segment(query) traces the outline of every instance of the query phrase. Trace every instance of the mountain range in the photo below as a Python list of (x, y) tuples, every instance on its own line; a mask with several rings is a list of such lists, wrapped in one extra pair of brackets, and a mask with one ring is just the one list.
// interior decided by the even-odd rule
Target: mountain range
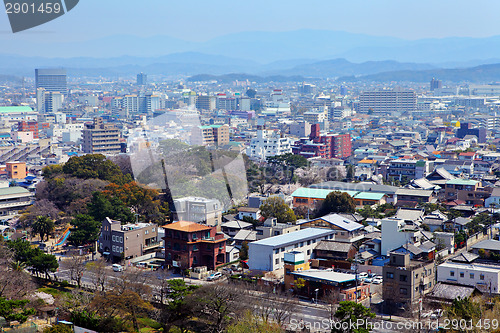
[(231, 34), (200, 42), (187, 41), (167, 36), (142, 37), (121, 35), (86, 41), (65, 42), (51, 41), (28, 41), (17, 39), (0, 39), (0, 75), (33, 76), (35, 67), (66, 67), (69, 75), (84, 76), (129, 77), (139, 72), (175, 77), (187, 77), (199, 74), (220, 75), (231, 73), (245, 73), (263, 78), (270, 77), (340, 78), (348, 80), (392, 80), (396, 78), (427, 81), (430, 76), (452, 81), (495, 81), (500, 80), (493, 64), (500, 63), (500, 36), (481, 38), (458, 37), (437, 39), (403, 40), (398, 38), (374, 36), (335, 31), (313, 30), (300, 30), (284, 32), (248, 32)]

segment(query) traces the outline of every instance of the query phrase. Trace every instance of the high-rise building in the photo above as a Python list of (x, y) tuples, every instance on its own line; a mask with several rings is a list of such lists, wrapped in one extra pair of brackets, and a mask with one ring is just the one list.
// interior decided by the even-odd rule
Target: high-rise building
[(119, 154), (121, 151), (121, 146), (119, 140), (120, 136), (119, 131), (113, 124), (105, 124), (100, 116), (94, 119), (93, 124), (86, 124), (82, 134), (82, 148), (85, 153), (92, 154), (98, 153), (103, 154)]
[(145, 74), (141, 72), (142, 73), (137, 74), (137, 85), (147, 85), (147, 74)]
[(42, 111), (43, 112), (50, 113), (54, 113), (58, 111), (62, 108), (62, 105), (64, 100), (64, 96), (62, 93), (58, 92), (47, 92), (45, 93), (44, 102), (44, 107)]
[(46, 92), (59, 92), (64, 95), (68, 94), (67, 93), (67, 75), (65, 69), (35, 69), (35, 79), (36, 89), (40, 88), (44, 88)]
[(430, 90), (433, 91), (437, 89), (441, 89), (442, 87), (442, 81), (434, 78), (430, 81)]
[(405, 112), (412, 112), (416, 110), (417, 98), (415, 92), (410, 90), (402, 90), (398, 89), (396, 90), (389, 90), (367, 91), (361, 93), (360, 98), (359, 111), (362, 113), (382, 113)]
[(210, 111), (215, 110), (217, 105), (217, 101), (215, 96), (203, 95), (198, 95), (196, 101), (196, 108), (199, 110), (205, 110)]

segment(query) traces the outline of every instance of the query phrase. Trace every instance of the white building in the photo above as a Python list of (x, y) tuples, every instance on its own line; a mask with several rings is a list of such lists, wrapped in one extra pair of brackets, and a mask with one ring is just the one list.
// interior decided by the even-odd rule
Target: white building
[(294, 251), (298, 251), (304, 253), (306, 261), (310, 259), (314, 248), (322, 240), (334, 239), (336, 230), (316, 228), (308, 228), (294, 232), (264, 239), (249, 243), (249, 268), (254, 270), (273, 271), (284, 268), (284, 254)]
[(247, 149), (246, 154), (252, 159), (257, 159), (264, 160), (268, 157), (272, 156), (283, 155), (288, 153), (292, 153), (292, 148), (293, 142), (290, 138), (282, 137), (278, 131), (272, 130), (262, 129), (257, 130), (257, 137), (251, 139), (249, 147)]
[(389, 252), (407, 243), (416, 245), (417, 247), (420, 243), (421, 233), (415, 226), (407, 224), (402, 219), (392, 218), (386, 218), (381, 221), (381, 255), (388, 255)]
[(490, 292), (494, 294), (499, 294), (500, 272), (500, 267), (481, 264), (470, 264), (450, 262), (445, 262), (437, 267), (437, 282), (452, 282), (461, 285), (472, 286), (483, 292)]

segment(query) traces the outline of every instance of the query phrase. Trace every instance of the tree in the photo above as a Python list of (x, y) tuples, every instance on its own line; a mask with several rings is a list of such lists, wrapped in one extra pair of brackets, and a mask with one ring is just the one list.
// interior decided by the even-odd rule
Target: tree
[(346, 177), (348, 180), (352, 180), (354, 178), (355, 174), (355, 166), (350, 164), (346, 167)]
[(106, 270), (106, 262), (102, 259), (98, 260), (87, 263), (87, 269), (91, 274), (91, 280), (93, 285), (96, 292), (105, 292), (105, 290), (108, 278), (108, 274)]
[[(363, 333), (370, 331), (369, 326), (365, 324), (369, 318), (374, 318), (375, 314), (361, 304), (351, 301), (343, 301), (339, 303), (339, 307), (335, 313), (334, 317), (338, 319), (340, 323), (347, 323), (343, 325), (338, 325), (341, 327), (334, 327), (331, 332)], [(356, 324), (354, 328), (351, 327), (351, 322)]]
[(26, 308), (26, 306), (29, 302), (29, 300), (8, 300), (0, 296), (0, 317), (4, 317), (8, 321), (18, 321), (22, 323), (26, 321), (29, 315), (32, 315), (36, 313), (34, 309), (30, 308)]
[(47, 241), (50, 234), (53, 230), (54, 230), (55, 226), (54, 222), (49, 217), (45, 216), (38, 216), (34, 222), (33, 223), (31, 227), (32, 234), (36, 234), (40, 235), (41, 242), (42, 241), (43, 241), (46, 235), (47, 237)]
[(124, 222), (131, 222), (135, 220), (134, 215), (131, 210), (120, 198), (105, 194), (101, 192), (94, 192), (91, 201), (88, 205), (88, 214), (96, 221), (102, 222), (106, 217)]
[(269, 322), (260, 320), (258, 316), (253, 315), (251, 311), (246, 311), (243, 317), (240, 317), (237, 322), (228, 327), (227, 333), (284, 333), (285, 331), (276, 323)]
[(294, 222), (296, 221), (296, 217), (293, 211), (285, 202), (282, 198), (275, 196), (276, 197), (271, 197), (265, 200), (263, 204), (260, 206), (261, 214), (266, 219), (271, 217), (275, 217), (279, 223)]
[(55, 273), (59, 265), (55, 256), (54, 255), (46, 254), (42, 252), (30, 260), (31, 266), (37, 274), (41, 273), (45, 274), (48, 279), (51, 280), (49, 274), (50, 272)]
[(70, 277), (71, 279), (76, 281), (77, 283), (78, 288), (80, 288), (84, 272), (86, 271), (85, 258), (81, 256), (72, 256), (72, 258), (66, 262), (68, 262), (68, 268), (70, 272)]
[(97, 241), (99, 234), (101, 226), (101, 222), (95, 221), (90, 215), (85, 215), (79, 214), (70, 222), (73, 227), (67, 241), (76, 246), (79, 246)]
[(46, 199), (42, 199), (36, 201), (33, 205), (29, 206), (22, 214), (19, 220), (18, 225), (25, 228), (31, 226), (39, 216), (46, 216), (52, 220), (56, 220), (59, 216), (60, 212), (54, 204), (54, 203)]
[(254, 88), (250, 88), (246, 91), (246, 95), (251, 98), (255, 98), (256, 94), (257, 94), (256, 90), (252, 89)]
[(244, 241), (242, 244), (239, 254), (239, 258), (242, 260), (248, 260), (248, 253), (249, 249), (248, 242)]
[(43, 331), (43, 333), (69, 333), (73, 332), (73, 331), (70, 326), (63, 324), (58, 324), (45, 328)]
[(454, 299), (451, 305), (447, 311), (447, 316), (451, 318), (460, 318), (466, 320), (474, 320), (478, 319), (482, 317), (481, 308), (480, 304), (474, 301), (469, 297), (463, 298), (459, 297)]
[(353, 198), (347, 193), (338, 191), (335, 191), (328, 194), (322, 204), (318, 212), (318, 216), (322, 216), (326, 215), (330, 213), (354, 213), (355, 211), (356, 205)]
[(216, 285), (203, 286), (190, 296), (190, 301), (194, 306), (194, 311), (205, 320), (208, 326), (207, 331), (211, 333), (222, 333), (242, 311), (244, 307), (242, 296), (242, 290), (237, 289), (224, 284), (214, 284)]
[(105, 155), (99, 154), (89, 154), (82, 156), (75, 156), (70, 158), (64, 165), (62, 169), (63, 172), (74, 177), (86, 179), (95, 178), (119, 184), (123, 184), (132, 181), (131, 175), (124, 175), (119, 166), (115, 164), (111, 161), (106, 159)]

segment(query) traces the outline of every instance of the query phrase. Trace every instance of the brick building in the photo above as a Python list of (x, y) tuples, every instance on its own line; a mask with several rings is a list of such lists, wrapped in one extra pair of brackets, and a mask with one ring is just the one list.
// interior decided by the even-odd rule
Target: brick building
[(327, 159), (334, 158), (348, 158), (352, 154), (351, 138), (350, 134), (332, 134), (322, 135), (320, 131), (320, 124), (313, 124), (311, 127), (311, 132), (308, 138), (304, 138), (296, 141), (291, 151), (295, 154), (303, 156), (307, 158), (318, 157)]

